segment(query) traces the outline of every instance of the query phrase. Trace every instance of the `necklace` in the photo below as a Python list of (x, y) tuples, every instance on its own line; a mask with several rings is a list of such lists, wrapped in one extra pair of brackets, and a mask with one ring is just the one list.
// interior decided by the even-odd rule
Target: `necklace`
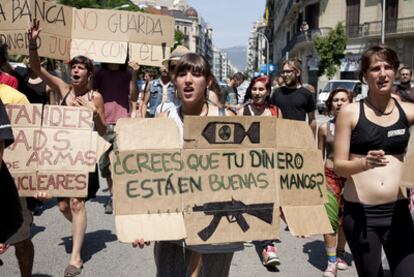
[[(382, 111), (379, 109), (374, 105), (366, 98), (365, 99), (366, 103), (370, 106), (378, 113), (382, 115), (387, 116), (391, 114), (392, 114), (393, 111), (395, 107), (395, 103), (394, 105), (390, 111), (388, 112)], [(389, 106), (387, 105), (388, 106), (384, 109), (387, 110), (385, 109)]]

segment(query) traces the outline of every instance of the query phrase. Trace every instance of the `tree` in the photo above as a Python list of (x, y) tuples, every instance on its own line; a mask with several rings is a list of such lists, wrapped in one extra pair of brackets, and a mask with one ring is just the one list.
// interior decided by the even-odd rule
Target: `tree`
[(327, 75), (328, 79), (331, 79), (335, 74), (337, 70), (341, 63), (341, 59), (345, 57), (344, 51), (346, 50), (347, 39), (344, 26), (341, 22), (336, 25), (334, 29), (330, 30), (326, 36), (316, 37), (314, 40), (314, 44), (319, 56), (318, 76)]
[[(116, 8), (120, 10), (135, 11), (142, 11), (142, 9), (141, 9), (135, 5), (131, 4), (131, 2), (127, 0), (59, 0), (60, 5), (61, 4), (66, 5), (78, 8), (87, 8), (108, 9), (112, 9)], [(121, 8), (123, 5), (125, 5), (125, 7)]]
[(174, 35), (174, 48), (178, 46), (179, 45), (183, 45), (184, 35), (180, 30), (175, 30)]

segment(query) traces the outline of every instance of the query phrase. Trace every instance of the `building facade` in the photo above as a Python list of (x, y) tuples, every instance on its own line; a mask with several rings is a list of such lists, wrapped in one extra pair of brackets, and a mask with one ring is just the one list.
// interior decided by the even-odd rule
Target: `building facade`
[[(266, 25), (265, 21), (261, 20), (262, 21), (256, 21), (253, 25), (250, 34), (248, 43), (247, 56), (247, 70), (249, 73), (250, 77), (253, 77), (259, 70), (260, 65), (267, 63), (267, 51), (270, 51), (270, 47), (266, 44), (271, 41), (267, 40), (265, 35), (266, 29)], [(271, 58), (270, 52), (269, 53), (269, 58)]]
[(175, 18), (175, 29), (183, 34), (183, 39), (182, 44), (188, 48), (192, 52), (203, 55), (209, 62), (211, 66), (213, 63), (213, 43), (212, 38), (213, 34), (213, 30), (205, 20), (198, 13), (193, 7), (189, 6), (185, 0), (177, 0), (173, 1), (165, 0), (164, 1), (158, 0), (145, 0), (141, 1), (134, 1), (139, 7), (143, 8), (146, 12), (154, 14), (169, 15)]
[[(346, 56), (341, 65), (335, 77), (343, 79), (357, 79), (359, 67), (359, 58), (363, 51), (370, 46), (381, 42), (382, 10), (382, 0), (286, 0), (268, 0), (266, 4), (269, 22), (266, 31), (266, 35), (272, 43), (272, 55), (275, 62), (280, 64), (285, 58), (296, 57), (302, 59), (303, 81), (315, 85), (325, 82), (326, 78), (317, 78), (318, 55), (314, 47), (313, 38), (326, 35), (339, 22), (345, 23), (348, 40), (345, 52)], [(412, 67), (414, 66), (414, 15), (414, 0), (386, 0), (385, 43), (396, 50), (401, 62)], [(300, 27), (306, 23), (308, 27), (307, 31)]]

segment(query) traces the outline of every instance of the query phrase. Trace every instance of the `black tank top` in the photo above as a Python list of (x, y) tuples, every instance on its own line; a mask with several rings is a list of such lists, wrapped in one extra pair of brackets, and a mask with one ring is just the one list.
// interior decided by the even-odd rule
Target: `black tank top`
[(394, 101), (399, 113), (399, 118), (396, 123), (386, 127), (380, 126), (368, 120), (366, 117), (364, 109), (363, 100), (360, 101), (360, 113), (358, 121), (351, 134), (350, 153), (355, 154), (366, 155), (368, 151), (375, 150), (383, 150), (386, 155), (390, 155), (403, 154), (408, 144), (410, 135), (409, 132), (409, 125), (404, 111), (398, 102), (393, 98)]

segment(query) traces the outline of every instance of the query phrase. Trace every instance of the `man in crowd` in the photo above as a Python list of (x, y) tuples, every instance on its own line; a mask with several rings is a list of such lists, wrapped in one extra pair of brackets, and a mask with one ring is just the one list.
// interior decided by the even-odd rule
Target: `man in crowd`
[(307, 89), (302, 86), (302, 81), (301, 77), (302, 71), (301, 67), (302, 65), (301, 61), (297, 59), (289, 59), (283, 63), (282, 76), (285, 86), (278, 88), (272, 96), (270, 100), (271, 104), (275, 105), (280, 108), (283, 118), (295, 120), (304, 121), (308, 118), (308, 122), (315, 136), (316, 133), (316, 117), (315, 113), (316, 107), (313, 95)]
[(412, 69), (407, 66), (404, 66), (399, 69), (400, 83), (396, 86), (395, 87), (393, 91), (393, 97), (394, 97), (404, 102), (410, 102), (414, 103), (414, 88), (411, 88)]
[[(93, 87), (102, 94), (104, 102), (104, 110), (107, 129), (104, 138), (112, 145), (102, 156), (99, 161), (101, 176), (106, 179), (108, 185), (108, 189), (110, 193), (110, 197), (106, 203), (104, 212), (107, 214), (112, 214), (113, 210), (112, 199), (112, 188), (113, 184), (110, 172), (110, 163), (109, 156), (110, 152), (117, 148), (115, 141), (115, 131), (114, 131), (116, 123), (120, 118), (135, 117), (137, 101), (137, 75), (139, 68), (138, 63), (130, 60), (128, 64), (119, 64), (111, 63), (103, 64), (102, 68), (95, 73), (93, 81)], [(129, 109), (131, 103), (131, 114), (129, 114)], [(127, 70), (128, 65), (131, 69), (131, 71)]]
[(244, 80), (244, 75), (240, 72), (236, 72), (231, 78), (227, 85), (221, 87), (220, 103), (226, 108), (228, 108), (234, 111), (236, 113), (239, 108), (238, 101), (239, 97), (237, 88), (242, 84)]
[[(179, 104), (179, 100), (176, 96), (175, 89), (174, 85), (172, 81), (172, 75), (174, 71), (176, 65), (181, 57), (187, 53), (189, 53), (189, 51), (186, 47), (179, 45), (171, 54), (169, 59), (164, 60), (160, 69), (160, 78), (157, 79), (150, 82), (144, 95), (141, 112), (141, 117), (154, 117), (156, 113), (158, 107), (161, 105), (167, 104), (167, 109), (163, 108), (161, 110), (165, 111)], [(149, 111), (147, 108), (148, 105)]]

